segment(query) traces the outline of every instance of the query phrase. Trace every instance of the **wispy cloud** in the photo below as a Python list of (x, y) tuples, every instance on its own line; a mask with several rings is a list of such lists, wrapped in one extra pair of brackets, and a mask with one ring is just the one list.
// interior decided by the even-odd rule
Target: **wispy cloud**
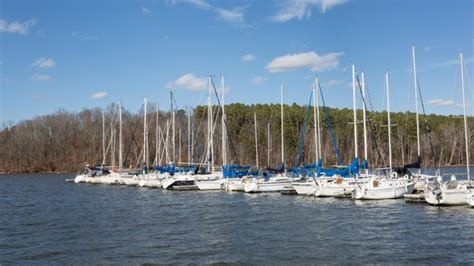
[(424, 48), (423, 48), (425, 52), (429, 52), (433, 49), (432, 48), (431, 46), (424, 46)]
[(244, 15), (243, 8), (224, 9), (210, 4), (203, 0), (173, 0), (169, 2), (173, 5), (180, 3), (188, 3), (202, 10), (207, 11), (214, 12), (216, 15), (216, 19), (221, 21), (243, 23), (244, 21)]
[(0, 32), (10, 33), (14, 33), (22, 35), (25, 35), (29, 33), (30, 28), (37, 24), (35, 19), (31, 19), (23, 22), (16, 22), (18, 21), (11, 22), (5, 21), (7, 20), (0, 19)]
[(48, 58), (42, 57), (44, 58), (41, 58), (32, 63), (32, 67), (39, 68), (51, 68), (55, 66), (56, 65), (54, 60), (52, 58)]
[(51, 76), (49, 75), (36, 74), (32, 76), (32, 80), (39, 81), (47, 81), (51, 80)]
[(300, 20), (304, 18), (310, 18), (312, 14), (312, 9), (318, 6), (322, 13), (324, 13), (328, 10), (334, 7), (342, 4), (348, 1), (346, 0), (285, 0), (287, 1), (282, 1), (279, 9), (277, 13), (272, 18), (273, 21), (278, 22), (286, 22), (291, 20), (296, 19)]
[[(430, 69), (441, 68), (454, 66), (459, 64), (459, 60), (458, 59), (454, 59), (452, 60), (448, 60), (441, 62), (430, 64), (423, 67), (423, 68)], [(474, 62), (474, 58), (472, 57), (470, 58), (468, 58), (464, 59), (464, 63), (467, 64)]]
[(458, 106), (455, 102), (451, 100), (437, 99), (434, 99), (427, 101), (426, 104), (429, 105), (437, 107), (456, 107)]
[(185, 74), (174, 81), (171, 81), (166, 84), (166, 88), (171, 89), (182, 89), (195, 91), (198, 90), (204, 90), (206, 87), (206, 79), (204, 78), (194, 76), (194, 74), (190, 73), (186, 74)]
[(252, 79), (252, 81), (253, 84), (261, 84), (267, 81), (268, 79), (269, 78), (258, 76)]
[(96, 100), (102, 99), (107, 97), (108, 95), (108, 93), (104, 91), (99, 91), (101, 92), (97, 92), (90, 95), (90, 98)]
[(254, 61), (256, 58), (256, 56), (252, 54), (246, 54), (242, 56), (241, 60), (245, 62)]
[(345, 82), (340, 80), (331, 80), (324, 82), (320, 85), (324, 88), (329, 88), (336, 87), (336, 86), (345, 84)]
[(280, 72), (289, 71), (302, 68), (309, 68), (314, 72), (329, 70), (333, 69), (338, 66), (339, 62), (339, 57), (343, 55), (343, 52), (334, 52), (323, 55), (319, 55), (313, 51), (305, 53), (289, 54), (282, 56), (274, 58), (265, 68), (270, 72)]
[(141, 11), (142, 15), (146, 16), (147, 15), (151, 13), (151, 10), (145, 7), (141, 7)]

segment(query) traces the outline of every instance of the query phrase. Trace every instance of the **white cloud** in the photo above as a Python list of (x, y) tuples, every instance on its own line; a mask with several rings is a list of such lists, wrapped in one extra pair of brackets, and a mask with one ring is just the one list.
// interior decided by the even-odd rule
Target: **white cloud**
[(204, 78), (194, 76), (191, 72), (180, 77), (174, 81), (171, 81), (166, 84), (166, 88), (170, 89), (174, 89), (179, 88), (177, 89), (196, 90), (204, 90), (206, 87), (206, 79)]
[(51, 68), (55, 66), (56, 65), (54, 60), (50, 58), (44, 58), (44, 57), (35, 61), (32, 65), (32, 67), (39, 68)]
[(319, 7), (319, 8), (323, 14), (328, 10), (334, 7), (342, 4), (348, 1), (345, 0), (287, 0), (283, 1), (276, 15), (272, 16), (272, 20), (276, 22), (286, 22), (290, 20), (295, 19), (301, 20), (305, 17), (307, 18), (311, 17), (313, 7)]
[[(440, 68), (454, 66), (459, 64), (459, 59), (455, 59), (451, 60), (447, 60), (443, 62), (434, 63), (426, 66), (423, 68), (430, 69)], [(474, 62), (474, 58), (472, 57), (470, 58), (464, 59), (464, 63), (467, 64)]]
[(36, 74), (32, 76), (32, 80), (39, 81), (47, 81), (51, 80), (51, 76), (47, 75)]
[(245, 62), (254, 61), (256, 58), (256, 56), (252, 54), (246, 54), (242, 56), (241, 60)]
[[(340, 85), (344, 84), (346, 82), (339, 80), (330, 80), (325, 82), (324, 82), (321, 84), (323, 88), (330, 88)], [(351, 82), (351, 86), (352, 88), (352, 84)]]
[(0, 20), (0, 32), (13, 33), (24, 35), (29, 33), (30, 28), (37, 24), (35, 19), (31, 19), (23, 22), (9, 22), (5, 20), (1, 19)]
[(108, 93), (104, 91), (100, 91), (102, 92), (98, 92), (90, 95), (91, 98), (97, 100), (102, 99), (108, 96)]
[(437, 107), (452, 107), (457, 106), (455, 102), (451, 100), (435, 99), (434, 99), (426, 102), (427, 105), (429, 105)]
[(343, 55), (343, 52), (334, 52), (323, 55), (319, 55), (313, 51), (305, 53), (289, 54), (282, 56), (274, 58), (265, 68), (270, 72), (280, 72), (293, 70), (303, 68), (310, 68), (311, 70), (316, 72), (319, 71), (331, 70), (338, 66), (339, 63), (338, 58)]
[(219, 20), (229, 22), (244, 22), (244, 14), (242, 8), (226, 9), (217, 7), (210, 4), (203, 0), (174, 0), (170, 2), (173, 5), (180, 3), (189, 3), (202, 10), (214, 12), (217, 15), (216, 19)]
[(143, 7), (141, 7), (141, 11), (142, 15), (146, 16), (147, 15), (151, 13), (151, 10), (147, 8)]
[(267, 81), (268, 79), (269, 78), (259, 76), (252, 79), (252, 81), (253, 84), (261, 84)]

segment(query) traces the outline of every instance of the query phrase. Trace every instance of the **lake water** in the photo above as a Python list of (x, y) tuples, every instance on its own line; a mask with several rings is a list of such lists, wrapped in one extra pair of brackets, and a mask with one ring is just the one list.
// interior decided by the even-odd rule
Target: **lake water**
[(94, 263), (123, 264), (170, 263), (186, 264), (190, 263), (207, 264), (217, 263), (246, 264), (307, 264), (390, 263), (394, 264), (421, 263), (431, 264), (474, 263), (474, 209), (463, 207), (440, 208), (421, 204), (408, 204), (401, 200), (370, 201), (263, 194), (254, 195), (241, 193), (186, 191), (168, 191), (126, 187), (65, 183), (65, 179), (74, 175), (0, 175), (0, 264), (20, 263), (29, 264), (89, 264)]

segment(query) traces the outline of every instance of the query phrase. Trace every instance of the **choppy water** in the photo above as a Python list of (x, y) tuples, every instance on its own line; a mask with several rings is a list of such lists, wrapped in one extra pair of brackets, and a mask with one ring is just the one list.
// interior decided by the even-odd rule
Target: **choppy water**
[(240, 193), (185, 191), (179, 192), (112, 186), (65, 183), (64, 179), (73, 175), (0, 175), (0, 264), (19, 263), (31, 263), (88, 264), (92, 263), (129, 264), (162, 263), (191, 263), (206, 264), (211, 263), (290, 264), (391, 263), (395, 264), (418, 263), (440, 264), (449, 263), (474, 263), (474, 210), (467, 207), (440, 208), (419, 204), (407, 204), (402, 200), (368, 201), (265, 194), (253, 195)]

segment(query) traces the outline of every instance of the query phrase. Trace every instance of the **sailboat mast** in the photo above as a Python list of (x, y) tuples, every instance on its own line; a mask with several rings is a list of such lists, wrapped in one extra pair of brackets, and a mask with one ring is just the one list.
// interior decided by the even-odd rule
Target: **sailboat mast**
[(147, 167), (148, 167), (148, 155), (147, 148), (148, 144), (147, 135), (147, 99), (148, 98), (144, 97), (144, 123), (143, 140), (144, 138), (143, 147), (143, 154), (144, 166)]
[(189, 107), (188, 110), (188, 132), (187, 136), (188, 152), (188, 163), (192, 162), (191, 161), (191, 107)]
[[(364, 160), (368, 160), (368, 145), (367, 136), (366, 117), (366, 105), (365, 98), (366, 94), (365, 81), (365, 76), (363, 72), (361, 73), (362, 85), (362, 97), (364, 102), (363, 103), (363, 124), (364, 144)], [(368, 174), (368, 169), (365, 169), (366, 174)]]
[(391, 175), (392, 171), (392, 155), (391, 136), (391, 125), (390, 106), (390, 99), (389, 80), (389, 75), (387, 71), (385, 74), (386, 91), (387, 95), (387, 109), (388, 129), (388, 137), (389, 157), (389, 172)]
[(212, 85), (211, 76), (209, 76), (208, 89), (208, 140), (208, 156), (210, 156), (209, 160), (208, 161), (210, 172), (213, 173), (214, 162), (213, 149), (212, 136), (213, 122), (212, 101), (211, 97), (212, 93), (211, 88)]
[(417, 156), (420, 157), (420, 136), (419, 117), (419, 110), (418, 106), (419, 98), (418, 85), (417, 76), (416, 65), (415, 52), (415, 48), (413, 44), (412, 46), (412, 50), (413, 70), (413, 76), (414, 86), (415, 100), (416, 116), (417, 146)]
[(283, 85), (282, 83), (280, 88), (281, 108), (281, 162), (285, 165), (284, 145), (284, 115), (283, 96)]
[(318, 144), (318, 151), (319, 157), (316, 159), (322, 159), (322, 155), (321, 138), (321, 128), (320, 123), (319, 98), (319, 94), (320, 84), (319, 79), (318, 77), (317, 84), (318, 88), (317, 86), (318, 93), (316, 95), (315, 93), (316, 104), (316, 108), (317, 126)]
[(319, 82), (319, 78), (317, 76), (312, 86), (312, 88), (314, 96), (313, 103), (314, 101), (313, 107), (314, 127), (314, 135), (315, 155), (315, 161), (317, 165), (319, 159), (318, 146), (318, 137), (317, 118), (317, 103), (316, 84), (320, 83)]
[(227, 163), (227, 150), (226, 143), (227, 135), (225, 121), (226, 121), (225, 108), (225, 91), (224, 80), (224, 76), (221, 76), (221, 84), (222, 112), (222, 119), (221, 123), (222, 137), (222, 165), (226, 165)]
[(468, 133), (467, 114), (466, 105), (464, 81), (464, 61), (463, 54), (461, 51), (459, 54), (460, 59), (461, 79), (461, 85), (463, 101), (464, 122), (465, 139), (466, 159), (466, 163), (467, 177), (469, 184), (470, 182), (470, 170), (469, 149), (469, 138)]
[(354, 127), (354, 154), (355, 158), (358, 158), (358, 146), (357, 127), (357, 120), (356, 101), (356, 97), (355, 78), (355, 67), (356, 66), (352, 65), (352, 79), (353, 99), (353, 107)]
[(254, 112), (254, 122), (255, 138), (255, 144), (256, 160), (256, 165), (257, 169), (259, 168), (258, 151), (258, 146), (257, 129), (257, 125), (256, 112)]
[(270, 156), (271, 144), (270, 121), (267, 124), (267, 165), (269, 168), (270, 164)]
[(160, 129), (159, 124), (159, 104), (157, 104), (156, 109), (156, 139), (155, 150), (156, 148), (155, 155), (155, 160), (157, 165), (161, 165), (159, 161), (161, 157), (160, 156), (161, 143), (159, 133)]
[(111, 129), (111, 145), (112, 143), (111, 152), (111, 168), (113, 169), (115, 165), (115, 130), (113, 122), (111, 121), (110, 127)]
[(170, 89), (171, 113), (172, 111), (172, 126), (171, 124), (172, 130), (172, 140), (171, 138), (172, 144), (172, 154), (171, 158), (173, 163), (177, 162), (175, 160), (176, 142), (175, 135), (175, 117), (174, 102), (173, 93)]
[(101, 169), (104, 165), (106, 160), (105, 141), (105, 116), (103, 108), (102, 110), (102, 145), (103, 159), (101, 167)]
[(121, 102), (118, 103), (119, 111), (119, 172), (121, 175), (122, 171), (122, 163), (123, 165), (122, 151), (123, 147), (121, 146), (123, 145), (122, 140), (122, 111)]

